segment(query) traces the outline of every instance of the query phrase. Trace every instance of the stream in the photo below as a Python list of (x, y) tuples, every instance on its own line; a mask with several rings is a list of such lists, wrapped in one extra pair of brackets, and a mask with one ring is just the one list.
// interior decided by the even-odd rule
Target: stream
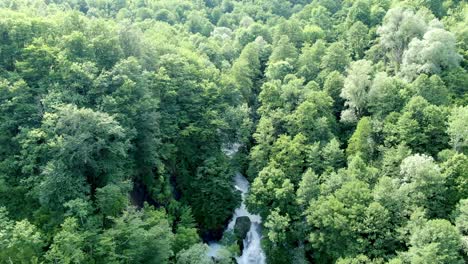
[[(226, 230), (231, 231), (233, 230), (237, 218), (243, 216), (249, 217), (251, 221), (251, 226), (243, 242), (243, 248), (242, 255), (236, 258), (238, 264), (265, 264), (265, 255), (261, 247), (261, 216), (252, 214), (247, 209), (245, 203), (245, 197), (249, 190), (250, 185), (246, 178), (239, 173), (236, 173), (234, 180), (235, 188), (241, 192), (242, 200), (241, 206), (235, 210), (231, 221), (230, 221)], [(217, 255), (217, 253), (223, 246), (215, 241), (209, 244), (210, 249), (209, 250), (208, 255), (213, 257)]]

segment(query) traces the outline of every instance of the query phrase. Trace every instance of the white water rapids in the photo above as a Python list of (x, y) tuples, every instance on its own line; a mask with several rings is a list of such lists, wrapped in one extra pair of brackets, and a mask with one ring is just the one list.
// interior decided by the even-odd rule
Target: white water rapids
[[(243, 250), (242, 255), (236, 258), (238, 264), (266, 264), (265, 255), (261, 247), (261, 216), (252, 214), (247, 209), (245, 203), (245, 197), (250, 187), (249, 183), (245, 177), (239, 173), (236, 173), (234, 180), (235, 188), (241, 192), (242, 200), (241, 206), (236, 209), (231, 220), (228, 225), (227, 230), (232, 231), (234, 227), (237, 218), (243, 216), (249, 217), (251, 221), (251, 225), (246, 237), (243, 241)], [(213, 242), (209, 244), (210, 249), (208, 253), (209, 256), (215, 257), (217, 253), (223, 246), (216, 242)], [(233, 153), (234, 152), (228, 153), (228, 155)]]

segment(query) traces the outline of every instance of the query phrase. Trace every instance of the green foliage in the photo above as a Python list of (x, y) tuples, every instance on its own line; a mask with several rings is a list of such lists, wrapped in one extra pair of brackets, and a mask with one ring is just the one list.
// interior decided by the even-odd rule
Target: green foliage
[(299, 182), (300, 176), (304, 169), (308, 152), (305, 144), (306, 139), (303, 135), (299, 133), (293, 138), (284, 135), (279, 137), (277, 141), (273, 144), (272, 152), (274, 153), (271, 158), (272, 162), (277, 164), (283, 171), (287, 172), (288, 177), (292, 183), (296, 184)]
[(444, 69), (449, 69), (458, 66), (461, 56), (457, 53), (455, 39), (454, 35), (450, 32), (447, 31), (442, 28), (433, 28), (426, 32), (422, 40), (415, 38), (409, 44), (408, 49), (404, 52), (403, 57), (402, 71), (406, 78), (411, 80), (415, 78), (416, 74), (424, 73), (433, 74), (439, 74)]
[(248, 198), (247, 202), (249, 209), (260, 214), (263, 217), (267, 216), (269, 212), (269, 207), (279, 208), (281, 211), (286, 212), (290, 209), (294, 209), (290, 207), (294, 202), (294, 186), (281, 169), (276, 168), (277, 164), (271, 163), (261, 171), (254, 181), (251, 188), (251, 192)]
[(443, 263), (463, 263), (463, 261), (459, 253), (458, 253), (461, 248), (461, 243), (460, 236), (455, 227), (445, 220), (440, 220), (431, 220), (424, 224), (422, 228), (418, 229), (411, 235), (410, 242), (410, 247), (405, 256), (410, 263), (425, 263), (431, 261)]
[(340, 264), (370, 264), (377, 263), (381, 263), (383, 262), (375, 261), (374, 261), (368, 258), (367, 256), (363, 255), (359, 255), (355, 257), (341, 258), (335, 263)]
[(312, 46), (306, 45), (302, 48), (301, 53), (298, 58), (298, 75), (302, 77), (307, 81), (314, 80), (320, 72), (320, 67), (322, 59), (326, 52), (326, 48), (325, 44), (323, 40), (317, 40)]
[(464, 69), (460, 67), (458, 67), (443, 72), (441, 76), (445, 84), (449, 90), (452, 94), (451, 96), (453, 101), (458, 102), (459, 105), (466, 104), (467, 97), (466, 96), (466, 83), (468, 83), (468, 75)]
[(375, 147), (374, 148), (374, 144), (372, 137), (372, 132), (371, 121), (368, 117), (364, 117), (359, 120), (356, 129), (352, 136), (349, 140), (347, 149), (346, 151), (348, 156), (358, 155), (362, 156), (365, 160), (369, 161), (372, 157), (373, 152)]
[(337, 71), (341, 73), (345, 70), (350, 61), (350, 55), (346, 50), (344, 44), (340, 42), (335, 42), (328, 47), (323, 58), (322, 59), (321, 68), (329, 72), (333, 71)]
[[(435, 154), (446, 147), (448, 142), (444, 127), (446, 122), (447, 115), (444, 109), (430, 104), (424, 99), (418, 96), (412, 98), (403, 109), (401, 114), (398, 119), (385, 124), (387, 132), (388, 134), (395, 133), (400, 142), (404, 142), (415, 152)], [(391, 122), (395, 122), (396, 127), (392, 127)]]
[(223, 225), (229, 218), (233, 210), (238, 207), (240, 199), (239, 193), (235, 191), (233, 186), (230, 180), (233, 173), (230, 169), (226, 160), (222, 157), (214, 157), (204, 161), (202, 165), (197, 170), (195, 178), (199, 181), (193, 181), (189, 186), (188, 191), (191, 195), (186, 198), (188, 202), (194, 210), (194, 216), (198, 223), (201, 223), (203, 232), (223, 229)]
[(262, 168), (266, 166), (268, 162), (268, 157), (271, 150), (271, 145), (275, 140), (275, 129), (273, 126), (272, 120), (268, 118), (261, 118), (257, 126), (257, 131), (252, 135), (257, 144), (251, 149), (249, 157), (250, 159), (249, 167), (247, 172), (249, 177), (255, 178)]
[(346, 100), (344, 105), (348, 107), (347, 110), (342, 112), (342, 121), (352, 121), (360, 117), (365, 113), (368, 102), (368, 95), (371, 84), (371, 80), (372, 68), (371, 62), (366, 60), (360, 60), (353, 63), (347, 70), (348, 74), (344, 82), (344, 86), (341, 92), (340, 96)]
[(31, 86), (39, 84), (42, 78), (47, 77), (49, 72), (51, 68), (55, 63), (56, 49), (50, 47), (45, 43), (43, 39), (35, 39), (31, 44), (24, 48), (22, 56), (23, 60), (16, 62), (15, 66), (23, 77)]
[(257, 43), (253, 42), (247, 45), (242, 51), (239, 57), (234, 63), (232, 67), (232, 75), (235, 81), (235, 83), (238, 87), (245, 100), (251, 105), (255, 103), (254, 94), (255, 84), (257, 79), (261, 73), (260, 70), (260, 60), (259, 55), (260, 51)]
[[(344, 184), (341, 188), (338, 189), (334, 195), (324, 196), (320, 196), (316, 203), (311, 203), (307, 211), (307, 223), (316, 227), (310, 234), (309, 239), (313, 247), (322, 259), (336, 260), (341, 256), (348, 254), (354, 254), (359, 252), (363, 252), (366, 247), (366, 241), (359, 237), (359, 233), (352, 230), (363, 230), (365, 225), (365, 218), (367, 207), (371, 200), (370, 191), (365, 183), (355, 180)], [(346, 243), (336, 243), (333, 241), (341, 241)]]
[(121, 186), (112, 183), (100, 188), (96, 189), (96, 199), (97, 205), (103, 215), (108, 216), (115, 217), (121, 212), (128, 206), (128, 201), (127, 194), (130, 189), (128, 184), (123, 183)]
[(368, 93), (368, 104), (369, 112), (380, 117), (386, 116), (392, 112), (401, 110), (403, 106), (404, 99), (401, 93), (405, 89), (407, 85), (402, 81), (396, 78), (389, 77), (386, 73), (380, 72), (375, 75)]
[(468, 168), (468, 158), (463, 154), (455, 154), (446, 161), (441, 165), (442, 172), (446, 180), (447, 192), (446, 197), (447, 200), (445, 205), (451, 210), (455, 207), (456, 203), (468, 195), (468, 178), (466, 175), (466, 171)]
[(412, 84), (412, 88), (415, 94), (422, 97), (432, 104), (437, 105), (442, 105), (447, 104), (448, 100), (448, 90), (441, 79), (438, 75), (433, 75), (429, 78), (426, 74), (421, 74)]
[(323, 88), (333, 100), (333, 111), (335, 115), (336, 116), (340, 114), (343, 108), (344, 102), (343, 98), (340, 97), (341, 92), (344, 86), (344, 80), (345, 78), (339, 72), (335, 71), (329, 73), (326, 78), (323, 85)]
[(208, 246), (205, 244), (200, 244), (200, 243), (194, 245), (188, 249), (182, 251), (177, 255), (177, 259), (176, 263), (179, 264), (209, 264), (214, 262), (207, 256)]
[(307, 206), (313, 199), (317, 199), (320, 193), (320, 184), (318, 176), (311, 170), (309, 168), (303, 175), (297, 191), (297, 197), (298, 203), (302, 205), (303, 206)]
[(468, 121), (468, 106), (454, 108), (449, 118), (449, 125), (447, 129), (447, 133), (449, 134), (451, 141), (452, 146), (455, 150), (465, 152), (468, 145), (468, 132), (466, 128), (466, 124)]
[[(35, 187), (35, 191), (41, 204), (52, 209), (61, 207), (65, 202), (77, 198), (81, 198), (90, 191), (103, 186), (109, 182), (117, 182), (125, 176), (125, 164), (126, 152), (129, 146), (125, 131), (112, 116), (85, 108), (81, 109), (71, 105), (66, 105), (58, 108), (55, 113), (45, 113), (41, 128), (29, 131), (23, 142), (23, 150), (29, 158), (24, 161), (23, 170), (28, 171), (36, 166), (43, 167), (40, 172), (43, 177), (37, 178), (42, 183)], [(35, 164), (38, 159), (45, 159), (44, 163)], [(41, 149), (38, 153), (34, 148)], [(34, 155), (45, 155), (46, 157), (36, 156)]]
[(351, 27), (347, 33), (347, 44), (349, 48), (353, 54), (353, 57), (356, 59), (362, 58), (364, 51), (367, 47), (369, 44), (368, 30), (367, 26), (362, 23), (361, 21), (356, 21)]
[(402, 161), (400, 173), (400, 190), (408, 195), (408, 203), (423, 207), (428, 210), (429, 215), (441, 216), (446, 215), (445, 200), (446, 190), (445, 181), (445, 177), (441, 172), (439, 166), (435, 164), (432, 158), (425, 155), (416, 154), (408, 157)]
[(403, 54), (412, 40), (413, 39), (421, 38), (424, 34), (428, 25), (419, 14), (416, 14), (411, 10), (400, 8), (393, 8), (388, 11), (383, 20), (383, 25), (376, 30), (380, 37), (380, 45), (385, 50), (387, 57), (395, 64), (395, 68), (397, 71), (403, 60)]
[(192, 11), (188, 16), (186, 24), (188, 28), (189, 31), (193, 33), (199, 33), (205, 36), (208, 36), (211, 32), (213, 27), (209, 20), (205, 18), (203, 14), (199, 12)]
[(86, 260), (86, 255), (83, 251), (84, 240), (85, 238), (84, 234), (78, 230), (78, 224), (76, 218), (67, 218), (62, 225), (60, 230), (54, 237), (54, 241), (50, 249), (45, 256), (48, 261), (55, 263), (80, 263)]
[(313, 91), (308, 94), (306, 99), (296, 109), (288, 118), (288, 129), (291, 134), (296, 134), (301, 133), (311, 142), (326, 142), (332, 137), (336, 122), (331, 113), (332, 100), (326, 93)]
[[(461, 235), (462, 243), (462, 248), (465, 253), (465, 255), (468, 251), (468, 225), (467, 227), (468, 219), (468, 200), (466, 199), (461, 199), (455, 211), (455, 224)], [(466, 259), (466, 255), (464, 258)]]
[(265, 225), (267, 232), (266, 234), (268, 238), (271, 242), (279, 244), (279, 243), (283, 243), (286, 238), (287, 230), (290, 220), (288, 215), (282, 216), (279, 211), (277, 207), (275, 210), (273, 210), (271, 214), (267, 217)]
[(325, 34), (323, 30), (319, 26), (315, 25), (306, 25), (303, 30), (304, 38), (306, 42), (312, 44), (316, 42), (317, 40), (322, 39), (325, 37)]
[(41, 257), (41, 253), (44, 242), (43, 236), (36, 226), (35, 226), (26, 220), (16, 221), (9, 219), (8, 213), (4, 207), (0, 207), (0, 243), (0, 256), (3, 261), (7, 261), (21, 263), (38, 263)]
[[(262, 246), (267, 263), (467, 263), (466, 198), (468, 194), (466, 116), (468, 98), (467, 1), (449, 0), (356, 0), (277, 0), (235, 1), (229, 0), (177, 1), (0, 0), (0, 263), (232, 263), (243, 252), (226, 226), (242, 198), (232, 182), (237, 172), (245, 173), (252, 186), (244, 198), (249, 212), (261, 215)], [(223, 248), (215, 258), (208, 257), (206, 244), (222, 237)]]
[(129, 261), (135, 263), (168, 263), (168, 260), (172, 255), (171, 247), (173, 242), (173, 235), (165, 214), (163, 211), (153, 209), (149, 207), (145, 207), (143, 211), (137, 211), (132, 208), (125, 210), (121, 216), (117, 218), (113, 218), (114, 225), (100, 236), (96, 250), (97, 257), (100, 261), (107, 262), (116, 262)]
[(283, 35), (274, 46), (269, 61), (271, 63), (277, 62), (281, 60), (287, 60), (290, 62), (294, 62), (294, 61), (297, 56), (297, 52), (294, 46), (290, 41), (288, 37), (289, 36)]

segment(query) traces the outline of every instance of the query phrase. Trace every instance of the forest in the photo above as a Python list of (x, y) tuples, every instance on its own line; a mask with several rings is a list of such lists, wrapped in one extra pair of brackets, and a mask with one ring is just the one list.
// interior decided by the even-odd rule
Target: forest
[[(468, 2), (461, 0), (0, 0), (0, 263), (11, 264), (133, 264), (143, 263), (166, 264), (460, 264), (468, 263)], [(260, 219), (261, 249), (264, 259), (242, 260), (250, 220), (245, 230), (227, 228), (235, 211), (243, 207)], [(251, 184), (249, 192), (241, 192), (233, 180), (239, 173)], [(214, 256), (209, 253), (213, 242), (220, 247)]]

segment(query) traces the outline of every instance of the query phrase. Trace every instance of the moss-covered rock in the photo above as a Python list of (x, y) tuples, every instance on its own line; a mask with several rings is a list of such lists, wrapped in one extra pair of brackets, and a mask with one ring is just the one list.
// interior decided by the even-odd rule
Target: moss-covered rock
[(251, 225), (251, 221), (248, 216), (243, 216), (238, 218), (237, 218), (235, 223), (234, 230), (234, 234), (235, 234), (238, 241), (239, 242), (242, 244), (243, 239), (245, 238), (249, 230)]

